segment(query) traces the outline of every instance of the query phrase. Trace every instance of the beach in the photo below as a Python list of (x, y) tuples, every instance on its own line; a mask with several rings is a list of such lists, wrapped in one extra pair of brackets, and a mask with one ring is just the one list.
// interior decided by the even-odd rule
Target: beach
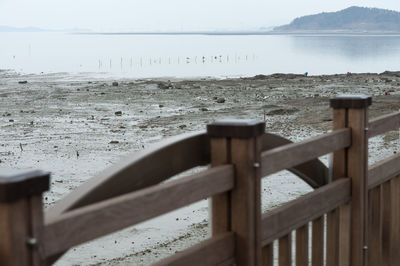
[[(253, 77), (216, 79), (211, 77), (186, 79), (171, 78), (133, 79), (124, 78), (120, 79), (105, 78), (87, 73), (76, 74), (62, 73), (28, 75), (4, 70), (0, 70), (0, 112), (1, 126), (0, 167), (43, 169), (51, 172), (51, 190), (43, 195), (46, 209), (53, 206), (56, 201), (102, 170), (130, 154), (147, 148), (153, 144), (172, 136), (206, 129), (207, 124), (219, 119), (231, 118), (240, 119), (255, 119), (265, 121), (266, 131), (280, 135), (293, 141), (298, 141), (327, 132), (332, 129), (332, 111), (329, 105), (329, 99), (340, 94), (366, 94), (374, 97), (369, 113), (370, 118), (400, 110), (400, 72), (362, 73), (310, 76), (291, 74), (258, 75)], [(208, 218), (208, 202), (204, 200), (154, 220), (131, 227), (119, 232), (73, 249), (64, 256), (56, 265), (146, 265), (204, 239), (209, 235)], [(312, 190), (305, 183), (284, 171), (263, 180), (263, 212)], [(393, 131), (370, 140), (370, 163), (399, 151), (399, 131)], [(328, 163), (325, 156), (321, 161)]]

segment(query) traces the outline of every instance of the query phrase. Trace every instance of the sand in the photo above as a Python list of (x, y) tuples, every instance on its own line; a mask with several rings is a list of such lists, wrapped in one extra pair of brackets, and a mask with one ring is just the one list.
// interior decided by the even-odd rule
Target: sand
[[(209, 78), (185, 79), (103, 79), (87, 73), (79, 74), (60, 73), (35, 75), (24, 75), (9, 71), (0, 71), (0, 118), (1, 122), (0, 167), (27, 168), (38, 168), (52, 172), (51, 190), (43, 196), (46, 208), (103, 169), (110, 166), (124, 156), (146, 148), (162, 139), (191, 131), (204, 130), (208, 123), (221, 118), (259, 119), (266, 122), (267, 131), (279, 134), (296, 142), (329, 131), (332, 125), (332, 112), (329, 106), (329, 98), (342, 93), (363, 93), (373, 96), (373, 104), (370, 109), (370, 118), (400, 110), (400, 72), (373, 73), (345, 75), (307, 76), (288, 74), (261, 75), (250, 78), (222, 79)], [(146, 265), (206, 238), (209, 233), (208, 222), (208, 202), (204, 200), (156, 219), (143, 223), (73, 249), (60, 259), (57, 265)], [(310, 191), (308, 185), (284, 171), (263, 180), (263, 210), (265, 211)], [(370, 140), (371, 151), (370, 158), (371, 163), (398, 151), (399, 138), (397, 130)], [(325, 156), (323, 162), (328, 162)]]

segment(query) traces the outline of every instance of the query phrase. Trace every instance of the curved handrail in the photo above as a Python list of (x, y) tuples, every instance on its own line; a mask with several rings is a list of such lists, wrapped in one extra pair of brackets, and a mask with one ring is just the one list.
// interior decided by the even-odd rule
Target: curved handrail
[(209, 139), (205, 132), (200, 132), (185, 134), (170, 138), (155, 145), (148, 149), (128, 155), (126, 158), (106, 169), (77, 188), (59, 201), (46, 212), (46, 216), (55, 216), (70, 210), (97, 202), (117, 196), (137, 190), (159, 183), (177, 174), (194, 167), (208, 164), (210, 161), (210, 154)]
[[(96, 176), (92, 178), (59, 201), (46, 212), (46, 216), (55, 216), (70, 210), (144, 188), (164, 181), (171, 177), (184, 171), (197, 166), (206, 165), (210, 163), (210, 149), (209, 138), (206, 133), (203, 131), (199, 132), (186, 134), (170, 138), (143, 151), (137, 152), (128, 156), (124, 159), (101, 172)], [(328, 169), (324, 164), (317, 159), (294, 167), (288, 170), (302, 179), (312, 187), (316, 188), (327, 184)], [(293, 142), (277, 135), (269, 133), (265, 133), (261, 138), (262, 146), (262, 151), (264, 151)]]

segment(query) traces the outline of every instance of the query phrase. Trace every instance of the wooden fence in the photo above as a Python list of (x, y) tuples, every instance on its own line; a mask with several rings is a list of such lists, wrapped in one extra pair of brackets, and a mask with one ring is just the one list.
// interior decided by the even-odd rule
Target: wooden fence
[[(68, 195), (44, 213), (41, 194), (49, 188), (49, 172), (0, 169), (0, 265), (8, 266), (45, 265), (52, 264), (69, 249), (77, 245), (149, 219), (208, 197), (212, 198), (210, 219), (212, 234), (210, 238), (188, 249), (170, 256), (154, 265), (275, 265), (329, 265), (400, 265), (400, 155), (396, 154), (368, 167), (368, 138), (400, 128), (400, 112), (377, 118), (368, 122), (368, 107), (371, 103), (371, 98), (363, 95), (343, 96), (331, 99), (330, 104), (333, 109), (333, 131), (298, 143), (292, 143), (278, 136), (265, 133), (265, 123), (256, 121), (221, 121), (207, 125), (207, 133), (197, 133), (172, 139), (153, 148), (136, 154), (99, 174)], [(285, 169), (292, 171), (316, 190), (266, 213), (261, 213), (261, 178)], [(162, 182), (174, 175), (197, 166), (211, 164), (208, 169), (196, 174), (166, 183)], [(328, 170), (317, 158), (333, 152), (333, 180), (328, 180)]]

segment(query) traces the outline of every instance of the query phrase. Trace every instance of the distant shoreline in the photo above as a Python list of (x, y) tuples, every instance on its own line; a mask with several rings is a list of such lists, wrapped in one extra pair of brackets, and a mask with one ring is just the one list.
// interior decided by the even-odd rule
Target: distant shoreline
[(206, 31), (202, 32), (90, 32), (72, 33), (70, 34), (87, 35), (209, 35), (224, 36), (251, 35), (332, 35), (336, 36), (345, 35), (370, 36), (400, 36), (400, 32), (373, 32), (339, 31), (277, 31), (247, 31), (225, 32), (213, 32)]

